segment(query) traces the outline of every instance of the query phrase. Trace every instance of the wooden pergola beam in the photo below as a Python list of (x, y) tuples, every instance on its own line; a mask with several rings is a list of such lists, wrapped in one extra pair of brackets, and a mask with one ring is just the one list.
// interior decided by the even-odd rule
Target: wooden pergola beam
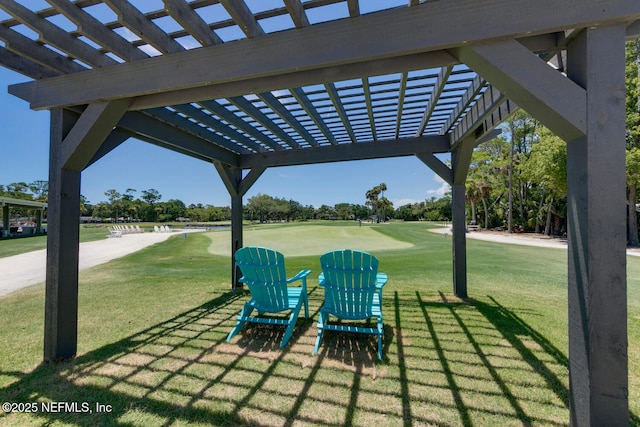
[(224, 149), (216, 145), (211, 141), (180, 129), (179, 128), (145, 114), (138, 112), (129, 112), (122, 117), (118, 124), (118, 128), (128, 131), (137, 137), (146, 138), (149, 140), (157, 141), (166, 148), (175, 149), (181, 153), (191, 155), (197, 158), (209, 160), (209, 161), (218, 160), (222, 161), (228, 164), (235, 165), (238, 161), (238, 155), (230, 151)]
[(435, 156), (433, 153), (428, 152), (426, 153), (416, 153), (416, 157), (424, 163), (434, 172), (447, 183), (452, 186), (454, 182), (453, 172), (452, 169)]
[(441, 153), (448, 152), (450, 148), (450, 140), (448, 136), (427, 136), (419, 138), (404, 138), (396, 140), (381, 141), (353, 144), (342, 144), (285, 151), (240, 155), (239, 167), (246, 169), (262, 166), (270, 167), (299, 165), (346, 161), (360, 159), (371, 159), (408, 156), (424, 152)]
[(570, 141), (585, 135), (586, 111), (586, 91), (557, 71), (516, 41), (508, 40), (459, 48), (450, 50), (455, 56), (489, 81), (507, 97), (512, 99), (541, 121), (551, 130), (565, 140)]
[(129, 98), (123, 100), (92, 104), (87, 107), (81, 115), (62, 143), (60, 149), (60, 159), (63, 169), (82, 171), (95, 155), (103, 143), (126, 112), (131, 101)]
[[(551, 0), (527, 1), (496, 0), (489, 3), (470, 0), (450, 0), (446, 2), (428, 2), (417, 7), (393, 9), (363, 16), (352, 20), (340, 20), (215, 46), (90, 71), (83, 75), (71, 75), (11, 86), (12, 93), (29, 101), (35, 109), (85, 104), (98, 99), (104, 100), (120, 97), (136, 97), (162, 91), (175, 91), (224, 83), (245, 81), (270, 76), (343, 66), (376, 60), (464, 46), (472, 39), (476, 43), (507, 38), (511, 39), (556, 31), (561, 28), (581, 28), (600, 22), (628, 21), (632, 17), (640, 17), (637, 5), (631, 0), (608, 0), (606, 9), (602, 10), (601, 0), (584, 0), (578, 8), (570, 3)], [(456, 22), (457, 31), (450, 31), (450, 22)], [(394, 34), (393, 43), (389, 43), (387, 34)], [(285, 84), (280, 87), (298, 87), (302, 85)], [(427, 26), (431, 31), (414, 31)], [(106, 0), (109, 4), (121, 2), (114, 0)], [(254, 92), (245, 87), (243, 93)]]

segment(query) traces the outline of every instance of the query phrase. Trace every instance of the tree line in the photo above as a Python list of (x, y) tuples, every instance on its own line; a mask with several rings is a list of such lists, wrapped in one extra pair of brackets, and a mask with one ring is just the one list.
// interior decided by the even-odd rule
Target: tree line
[[(243, 207), (243, 217), (247, 220), (259, 222), (302, 221), (315, 219), (328, 220), (357, 220), (386, 221), (392, 219), (399, 219), (407, 221), (420, 220), (451, 221), (451, 199), (449, 195), (439, 199), (433, 198), (394, 209), (392, 202), (382, 195), (386, 189), (386, 184), (381, 184), (363, 194), (364, 205), (345, 202), (331, 206), (324, 204), (316, 208), (311, 205), (304, 205), (295, 200), (276, 197), (265, 194), (258, 194), (247, 199)], [(231, 210), (229, 206), (217, 206), (198, 204), (185, 205), (181, 200), (173, 199), (162, 201), (162, 196), (157, 189), (139, 191), (129, 188), (122, 192), (115, 189), (105, 191), (106, 200), (93, 204), (82, 195), (79, 208), (80, 216), (87, 221), (114, 222), (133, 222), (137, 221), (152, 222), (166, 222), (181, 221), (204, 222), (227, 221), (231, 219)], [(46, 181), (38, 181), (28, 184), (23, 182), (0, 185), (0, 196), (29, 200), (47, 202), (48, 186)], [(12, 210), (14, 216), (28, 216), (30, 209), (14, 206)]]
[(393, 208), (393, 203), (384, 197), (379, 198), (373, 194), (379, 190), (375, 187), (365, 194), (366, 201), (364, 205), (344, 202), (330, 206), (324, 204), (317, 208), (310, 205), (304, 206), (297, 201), (274, 197), (264, 194), (259, 194), (248, 199), (245, 205), (243, 214), (245, 219), (261, 222), (280, 221), (301, 221), (314, 219), (329, 220), (342, 220), (385, 221), (396, 219), (410, 221), (422, 220), (451, 221), (451, 199), (449, 195), (439, 199), (432, 199), (402, 206), (397, 209)]

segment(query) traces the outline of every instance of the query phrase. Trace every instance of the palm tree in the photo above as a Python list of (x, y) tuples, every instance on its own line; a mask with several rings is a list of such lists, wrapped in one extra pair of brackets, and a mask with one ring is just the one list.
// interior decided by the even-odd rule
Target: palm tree
[(367, 201), (366, 201), (365, 205), (369, 206), (372, 210), (373, 215), (376, 216), (377, 214), (377, 201), (379, 193), (378, 188), (379, 187), (374, 187), (374, 188), (367, 191), (366, 193), (366, 197)]
[[(378, 187), (380, 189), (381, 199), (381, 200), (384, 199), (384, 191), (388, 190), (387, 189), (387, 187), (385, 183), (381, 183)], [(381, 204), (382, 210), (382, 221), (385, 222), (386, 220), (386, 204)]]
[(471, 206), (471, 218), (472, 224), (477, 225), (477, 216), (476, 203), (480, 201), (482, 197), (479, 186), (473, 181), (467, 180), (465, 187), (465, 195), (467, 200)]

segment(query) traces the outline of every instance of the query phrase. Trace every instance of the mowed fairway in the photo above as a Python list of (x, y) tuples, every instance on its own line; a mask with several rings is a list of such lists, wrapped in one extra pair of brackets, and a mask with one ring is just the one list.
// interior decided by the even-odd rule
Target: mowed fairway
[[(336, 223), (336, 225), (273, 225), (245, 226), (243, 236), (243, 246), (260, 246), (272, 248), (282, 253), (286, 256), (302, 256), (321, 255), (326, 252), (335, 249), (358, 249), (372, 253), (383, 250), (406, 249), (414, 246), (410, 243), (401, 241), (377, 231), (376, 227), (364, 224), (360, 228), (356, 222), (351, 226), (344, 223)], [(223, 256), (229, 255), (231, 234), (229, 230), (206, 233), (212, 242), (208, 249), (210, 253)]]

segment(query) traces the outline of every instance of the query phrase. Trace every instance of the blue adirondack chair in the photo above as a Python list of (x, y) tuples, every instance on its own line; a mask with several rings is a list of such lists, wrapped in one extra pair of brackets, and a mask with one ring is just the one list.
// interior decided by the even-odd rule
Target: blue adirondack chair
[[(243, 275), (239, 280), (247, 285), (251, 294), (251, 299), (245, 303), (236, 324), (227, 337), (227, 342), (241, 330), (247, 322), (282, 325), (287, 325), (287, 327), (280, 347), (284, 349), (291, 336), (302, 305), (304, 305), (305, 313), (305, 318), (308, 318), (308, 296), (306, 286), (306, 278), (312, 270), (303, 270), (290, 279), (286, 278), (285, 263), (283, 254), (271, 249), (260, 247), (244, 247), (235, 252), (235, 260)], [(276, 313), (291, 310), (289, 319), (266, 317), (260, 317), (265, 313)], [(303, 284), (299, 287), (288, 287), (289, 284), (299, 280)], [(258, 311), (258, 316), (250, 316), (254, 309)]]
[[(317, 324), (318, 332), (313, 354), (317, 354), (325, 330), (374, 334), (378, 336), (378, 358), (382, 360), (383, 320), (381, 303), (382, 299), (382, 288), (387, 282), (387, 275), (383, 273), (378, 273), (378, 258), (368, 253), (355, 250), (337, 250), (323, 254), (320, 260), (322, 271), (319, 277), (319, 283), (324, 289), (325, 299), (320, 311), (319, 319)], [(364, 327), (347, 324), (335, 324), (329, 323), (330, 316), (351, 321), (365, 320), (371, 318), (376, 318), (377, 322), (375, 327)]]

